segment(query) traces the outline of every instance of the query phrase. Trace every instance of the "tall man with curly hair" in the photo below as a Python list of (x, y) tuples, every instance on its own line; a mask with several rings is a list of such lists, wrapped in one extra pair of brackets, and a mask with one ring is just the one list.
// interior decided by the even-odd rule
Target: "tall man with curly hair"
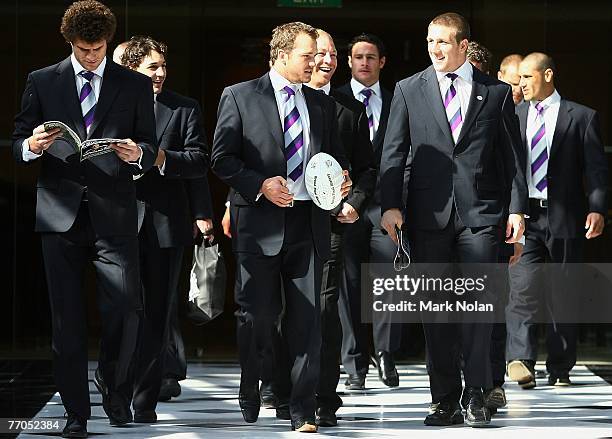
[[(16, 161), (23, 164), (41, 162), (37, 186), (36, 231), (40, 233), (52, 314), (52, 342), (54, 358), (55, 380), (68, 417), (63, 437), (86, 437), (90, 411), (87, 352), (86, 294), (82, 287), (86, 264), (92, 263), (96, 272), (98, 305), (102, 324), (99, 371), (105, 387), (101, 388), (104, 409), (112, 425), (122, 425), (132, 421), (130, 367), (135, 349), (142, 305), (139, 280), (136, 191), (132, 176), (148, 171), (157, 156), (151, 82), (148, 78), (120, 67), (106, 57), (107, 46), (116, 31), (116, 19), (109, 8), (94, 0), (73, 2), (62, 18), (61, 33), (73, 51), (69, 57), (58, 63), (30, 73), (24, 90), (21, 112), (16, 116), (13, 137), (13, 153)], [(51, 120), (61, 121), (73, 129), (82, 138), (118, 138), (125, 142), (111, 144), (112, 152), (82, 161), (71, 145), (60, 139), (58, 129), (45, 131), (43, 123)]]

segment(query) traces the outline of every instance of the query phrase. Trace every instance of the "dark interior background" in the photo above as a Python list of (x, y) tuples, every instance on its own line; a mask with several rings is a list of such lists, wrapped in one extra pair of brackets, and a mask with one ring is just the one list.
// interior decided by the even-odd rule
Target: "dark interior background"
[[(388, 47), (387, 63), (382, 74), (382, 84), (393, 91), (394, 82), (429, 66), (425, 40), (427, 24), (438, 13), (455, 10), (470, 19), (473, 38), (486, 46), (494, 55), (492, 71), (496, 72), (500, 60), (507, 54), (543, 51), (552, 55), (557, 65), (556, 85), (562, 96), (595, 108), (600, 112), (604, 144), (611, 145), (612, 77), (612, 2), (604, 0), (515, 0), (511, 2), (500, 0), (413, 1), (409, 0), (343, 0), (340, 8), (291, 8), (278, 6), (277, 0), (112, 0), (106, 2), (118, 17), (118, 31), (109, 52), (120, 42), (136, 34), (147, 34), (168, 44), (168, 77), (165, 87), (199, 100), (203, 108), (207, 139), (212, 142), (218, 99), (224, 86), (261, 75), (268, 69), (268, 43), (272, 28), (283, 22), (300, 20), (329, 31), (335, 39), (339, 54), (339, 67), (333, 82), (338, 86), (350, 79), (346, 46), (351, 37), (364, 31), (378, 34)], [(0, 2), (0, 39), (2, 102), (0, 109), (0, 241), (5, 257), (0, 265), (0, 353), (4, 356), (49, 356), (50, 315), (38, 236), (33, 231), (36, 166), (16, 166), (11, 156), (10, 143), (14, 115), (18, 110), (27, 72), (55, 63), (69, 55), (70, 49), (59, 33), (60, 18), (70, 1), (45, 0), (15, 0)], [(229, 269), (226, 311), (220, 318), (204, 327), (196, 327), (184, 318), (182, 324), (188, 355), (193, 358), (234, 358), (233, 263), (228, 240), (222, 240)], [(589, 260), (612, 261), (612, 233), (609, 227), (606, 236), (588, 244)], [(89, 299), (91, 348), (95, 351), (99, 330), (94, 285), (91, 278), (84, 287)], [(610, 328), (594, 327), (583, 330), (582, 342), (604, 345), (612, 335)], [(212, 174), (209, 178), (215, 202), (218, 223), (223, 212), (226, 189)], [(414, 336), (405, 348), (408, 356), (422, 354), (419, 331), (413, 331)], [(180, 294), (186, 297), (186, 283), (184, 275)], [(187, 250), (185, 265), (189, 264), (190, 256)]]

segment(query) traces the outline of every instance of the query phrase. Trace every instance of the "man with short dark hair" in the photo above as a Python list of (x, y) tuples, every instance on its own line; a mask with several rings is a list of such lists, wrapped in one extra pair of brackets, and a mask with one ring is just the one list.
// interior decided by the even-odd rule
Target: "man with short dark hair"
[[(151, 168), (157, 154), (151, 84), (149, 79), (120, 67), (106, 57), (107, 48), (115, 33), (116, 21), (110, 9), (97, 1), (87, 0), (74, 3), (65, 11), (60, 31), (72, 49), (72, 54), (63, 61), (29, 74), (22, 100), (22, 111), (16, 116), (13, 137), (13, 154), (18, 163), (40, 162), (41, 167), (37, 185), (36, 232), (40, 232), (52, 313), (52, 339), (56, 383), (68, 417), (63, 437), (86, 437), (90, 414), (87, 351), (86, 297), (82, 285), (87, 262), (93, 263), (96, 273), (98, 302), (102, 327), (101, 353), (99, 367), (106, 386), (103, 396), (103, 407), (112, 426), (132, 422), (130, 407), (132, 386), (129, 369), (135, 349), (142, 305), (138, 261), (136, 190), (132, 178)], [(108, 138), (125, 139), (123, 143), (111, 143), (112, 152), (80, 161), (78, 152), (66, 141), (58, 140), (58, 130), (45, 131), (45, 121), (62, 121), (82, 138)]]
[[(482, 73), (468, 62), (466, 54), (470, 32), (468, 21), (459, 14), (446, 13), (434, 18), (428, 26), (427, 45), (432, 66), (398, 83), (395, 90), (381, 161), (381, 176), (382, 226), (397, 243), (396, 227), (404, 227), (409, 234), (413, 261), (419, 263), (497, 263), (500, 243), (514, 243), (521, 238), (523, 231), (523, 213), (527, 208), (527, 189), (524, 174), (525, 158), (509, 86)], [(492, 383), (490, 362), (491, 324), (473, 322), (439, 323), (424, 322), (428, 369), (434, 412), (425, 417), (425, 425), (451, 425), (465, 422), (458, 401), (465, 407), (467, 423), (473, 427), (490, 423), (490, 411), (485, 407), (482, 389), (491, 389)], [(406, 206), (402, 214), (404, 174), (407, 168), (409, 172)], [(460, 357), (464, 363), (465, 390), (462, 389)]]
[(544, 263), (570, 264), (582, 262), (585, 239), (592, 239), (602, 234), (607, 212), (608, 168), (601, 137), (599, 117), (595, 110), (562, 98), (555, 87), (556, 68), (551, 56), (536, 52), (525, 57), (519, 66), (520, 84), (525, 100), (517, 109), (523, 143), (527, 156), (526, 176), (529, 190), (530, 216), (527, 221), (526, 244), (521, 260), (510, 270), (510, 296), (506, 311), (508, 376), (526, 390), (536, 386), (534, 369), (538, 345), (536, 317), (541, 309), (546, 309), (551, 319), (546, 329), (548, 385), (571, 386), (569, 374), (576, 361), (576, 326), (565, 321), (557, 321), (555, 301), (569, 300), (556, 276), (550, 285), (540, 285)]
[[(285, 297), (285, 315), (283, 323), (283, 359), (289, 370), (291, 391), (289, 404), (292, 429), (302, 432), (316, 432), (315, 414), (321, 340), (320, 323), (320, 292), (323, 262), (330, 256), (330, 214), (313, 203), (305, 186), (304, 173), (309, 158), (320, 151), (336, 157), (345, 170), (347, 165), (338, 135), (335, 103), (331, 98), (302, 85), (310, 81), (316, 52), (317, 30), (303, 23), (294, 22), (281, 25), (274, 29), (270, 46), (271, 70), (262, 77), (225, 88), (220, 100), (212, 154), (212, 168), (219, 178), (234, 189), (230, 206), (232, 245), (237, 262), (236, 295), (238, 327), (237, 334), (241, 368), (239, 402), (245, 422), (256, 422), (260, 409), (259, 381), (261, 352), (269, 345), (275, 320), (280, 313), (281, 287)], [(341, 189), (342, 197), (346, 196), (352, 183), (344, 170), (345, 180)]]
[[(166, 73), (167, 46), (147, 36), (135, 36), (128, 41), (121, 59), (124, 65), (151, 78), (154, 95), (157, 140), (159, 147), (155, 165), (136, 182), (141, 222), (139, 233), (140, 267), (145, 308), (145, 316), (136, 371), (136, 382), (133, 401), (135, 422), (152, 423), (157, 421), (155, 409), (159, 398), (166, 400), (181, 393), (178, 379), (185, 379), (187, 368), (184, 356), (182, 339), (178, 325), (177, 304), (178, 294), (177, 290), (184, 247), (193, 245), (194, 230), (212, 239), (212, 205), (206, 176), (209, 163), (209, 154), (202, 128), (200, 106), (196, 101), (164, 88)], [(172, 345), (176, 350), (170, 351)]]
[[(380, 232), (380, 192), (378, 179), (374, 194), (358, 220), (347, 227), (343, 235), (345, 282), (341, 288), (339, 303), (339, 312), (342, 325), (342, 361), (348, 376), (345, 385), (348, 390), (363, 390), (370, 362), (368, 324), (362, 323), (361, 312), (361, 263), (391, 263), (396, 253), (395, 245)], [(379, 165), (392, 96), (380, 83), (380, 73), (386, 62), (386, 49), (381, 39), (375, 35), (364, 33), (353, 38), (349, 44), (349, 56), (348, 61), (351, 68), (352, 78), (350, 82), (337, 89), (362, 102), (366, 108), (370, 137), (373, 147), (375, 166)], [(379, 378), (386, 386), (395, 387), (399, 386), (399, 378), (393, 356), (400, 346), (401, 338), (401, 324), (391, 322), (386, 313), (374, 313), (372, 327), (374, 350), (372, 358), (377, 367)]]

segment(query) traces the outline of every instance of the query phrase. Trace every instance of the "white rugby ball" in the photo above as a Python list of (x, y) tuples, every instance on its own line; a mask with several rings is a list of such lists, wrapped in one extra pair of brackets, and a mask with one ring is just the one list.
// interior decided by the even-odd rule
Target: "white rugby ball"
[(305, 182), (306, 188), (313, 202), (322, 209), (327, 210), (332, 210), (340, 204), (341, 200), (341, 186), (344, 180), (342, 173), (342, 169), (338, 162), (331, 155), (321, 152), (314, 155), (307, 164), (305, 174)]

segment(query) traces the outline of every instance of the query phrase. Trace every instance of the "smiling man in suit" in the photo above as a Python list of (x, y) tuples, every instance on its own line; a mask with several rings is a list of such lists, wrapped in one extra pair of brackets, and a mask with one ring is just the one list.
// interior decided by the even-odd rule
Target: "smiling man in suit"
[[(563, 288), (539, 284), (544, 262), (562, 264), (582, 262), (585, 239), (592, 239), (602, 234), (607, 211), (608, 169), (601, 136), (599, 117), (595, 110), (562, 98), (555, 87), (556, 68), (551, 57), (542, 53), (531, 53), (519, 65), (520, 84), (525, 100), (517, 109), (523, 144), (528, 156), (526, 171), (529, 190), (530, 216), (527, 222), (526, 242), (522, 258), (510, 271), (511, 288), (509, 301), (506, 312), (508, 376), (526, 389), (536, 386), (534, 369), (538, 343), (536, 317), (540, 309), (555, 310), (554, 304), (563, 294)], [(547, 326), (547, 365), (549, 385), (566, 386), (571, 384), (569, 374), (576, 361), (576, 325), (555, 321), (555, 315)], [(542, 294), (549, 287), (550, 293)]]
[[(346, 282), (341, 288), (339, 308), (343, 334), (342, 351), (342, 361), (348, 374), (345, 386), (350, 390), (361, 390), (365, 388), (365, 379), (370, 363), (368, 325), (361, 322), (361, 263), (383, 263), (392, 262), (396, 252), (395, 245), (380, 232), (380, 190), (378, 179), (374, 194), (361, 214), (358, 221), (346, 228), (344, 235), (345, 274)], [(386, 49), (381, 39), (373, 34), (360, 34), (349, 42), (349, 64), (351, 68), (352, 78), (350, 82), (338, 88), (338, 90), (362, 102), (366, 108), (370, 138), (373, 145), (375, 165), (379, 166), (383, 142), (389, 115), (392, 94), (380, 85), (380, 74), (386, 62)], [(392, 354), (399, 349), (401, 340), (401, 323), (391, 323), (388, 314), (374, 313), (372, 326), (374, 346), (373, 359), (377, 367), (380, 380), (389, 387), (399, 386), (399, 378)]]
[[(13, 138), (13, 155), (19, 163), (40, 162), (41, 167), (37, 185), (36, 229), (40, 233), (52, 314), (52, 338), (56, 384), (68, 415), (68, 420), (63, 432), (64, 437), (85, 437), (87, 420), (90, 416), (87, 351), (86, 295), (82, 287), (86, 265), (91, 261), (96, 271), (98, 303), (102, 326), (100, 370), (107, 387), (103, 400), (103, 406), (112, 425), (121, 425), (133, 421), (129, 406), (132, 386), (129, 369), (135, 349), (141, 310), (138, 258), (136, 189), (132, 177), (146, 171), (153, 165), (157, 151), (150, 79), (119, 66), (106, 57), (107, 47), (115, 32), (116, 20), (110, 9), (97, 1), (86, 0), (72, 3), (62, 18), (61, 33), (72, 48), (72, 54), (61, 62), (29, 74), (22, 100), (22, 110), (16, 117)], [(57, 131), (45, 132), (42, 122), (52, 120), (63, 121), (83, 138), (126, 138), (126, 143), (111, 145), (113, 152), (80, 161), (79, 155), (66, 141), (57, 140)]]
[(365, 106), (351, 96), (331, 88), (331, 80), (337, 68), (337, 53), (333, 39), (327, 32), (318, 28), (317, 51), (311, 80), (307, 85), (329, 95), (336, 101), (337, 117), (340, 136), (347, 158), (350, 163), (354, 184), (351, 194), (337, 209), (332, 219), (331, 256), (324, 266), (323, 283), (321, 289), (321, 321), (322, 337), (320, 378), (317, 393), (317, 425), (330, 427), (337, 425), (336, 411), (343, 403), (336, 391), (340, 373), (338, 361), (341, 352), (342, 340), (342, 329), (338, 312), (339, 291), (344, 279), (344, 247), (342, 243), (343, 234), (347, 227), (357, 221), (366, 208), (368, 201), (374, 190), (376, 179), (372, 146), (369, 136), (368, 121)]
[[(323, 262), (330, 256), (330, 215), (312, 202), (304, 184), (304, 171), (309, 158), (319, 152), (326, 152), (336, 157), (344, 170), (347, 165), (338, 135), (335, 103), (331, 98), (301, 85), (310, 81), (314, 64), (317, 33), (311, 26), (298, 22), (282, 24), (274, 29), (270, 46), (271, 70), (260, 78), (227, 87), (221, 95), (212, 154), (212, 168), (219, 178), (235, 190), (230, 208), (232, 244), (237, 264), (236, 295), (241, 376), (239, 402), (245, 422), (256, 422), (259, 413), (260, 399), (258, 384), (260, 376), (260, 354), (269, 344), (274, 321), (280, 312), (281, 282), (286, 300), (282, 339), (291, 379), (290, 412), (292, 428), (301, 432), (315, 432), (315, 395), (319, 374), (321, 338), (320, 327), (320, 292)], [(351, 183), (345, 170), (346, 181), (342, 185), (342, 197), (347, 196)]]
[(139, 233), (140, 264), (145, 314), (133, 401), (135, 422), (151, 423), (156, 421), (155, 408), (164, 383), (164, 400), (181, 393), (177, 379), (186, 379), (186, 365), (182, 340), (177, 319), (177, 290), (184, 246), (193, 245), (194, 227), (208, 239), (213, 238), (212, 207), (206, 176), (210, 160), (201, 124), (200, 105), (194, 100), (165, 89), (167, 46), (147, 36), (135, 36), (128, 41), (121, 59), (122, 64), (151, 78), (155, 102), (156, 132), (159, 150), (153, 167), (136, 182), (142, 224)]
[[(525, 180), (525, 153), (520, 144), (520, 136), (510, 87), (482, 73), (467, 61), (466, 54), (470, 32), (466, 19), (459, 14), (446, 13), (433, 18), (428, 28), (427, 43), (432, 66), (398, 83), (395, 90), (381, 161), (381, 176), (382, 226), (396, 242), (395, 226), (403, 227), (409, 232), (413, 261), (426, 263), (439, 262), (488, 263), (497, 261), (499, 247), (505, 237), (508, 244), (519, 240), (524, 230), (523, 215), (527, 208), (527, 186)], [(448, 425), (462, 423), (464, 419), (459, 406), (459, 399), (466, 410), (468, 425), (479, 426), (490, 422), (490, 413), (484, 405), (482, 389), (492, 389), (490, 359), (491, 323), (424, 323), (432, 402), (437, 405), (435, 411), (426, 417), (425, 425)], [(406, 165), (410, 171), (405, 212), (401, 213), (403, 183)], [(464, 362), (465, 389), (462, 396), (460, 356)]]

